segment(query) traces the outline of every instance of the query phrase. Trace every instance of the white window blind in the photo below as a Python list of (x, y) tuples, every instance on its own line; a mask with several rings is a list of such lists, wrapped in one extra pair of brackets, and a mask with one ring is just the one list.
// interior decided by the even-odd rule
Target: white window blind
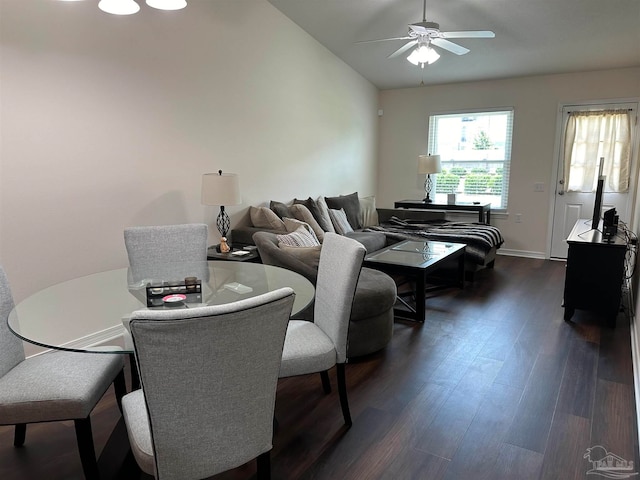
[(457, 202), (473, 202), (490, 203), (493, 209), (507, 209), (513, 123), (513, 108), (432, 115), (429, 119), (428, 154), (440, 155), (443, 171), (435, 176), (435, 202), (446, 203), (446, 194), (456, 193)]

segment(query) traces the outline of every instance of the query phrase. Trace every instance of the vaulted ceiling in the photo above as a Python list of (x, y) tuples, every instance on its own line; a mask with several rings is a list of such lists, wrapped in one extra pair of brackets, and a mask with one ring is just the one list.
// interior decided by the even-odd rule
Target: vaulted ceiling
[(440, 24), (441, 31), (488, 30), (495, 32), (495, 39), (451, 39), (456, 43), (469, 49), (469, 53), (460, 56), (435, 47), (441, 56), (439, 60), (423, 69), (405, 60), (410, 51), (393, 58), (386, 58), (408, 41), (403, 40), (369, 43), (356, 43), (361, 41), (406, 36), (409, 25), (423, 20), (423, 0), (268, 0), (278, 9), (318, 41), (380, 89), (391, 89), (417, 86), (533, 75), (640, 66), (640, 0), (468, 0), (426, 1), (426, 19)]

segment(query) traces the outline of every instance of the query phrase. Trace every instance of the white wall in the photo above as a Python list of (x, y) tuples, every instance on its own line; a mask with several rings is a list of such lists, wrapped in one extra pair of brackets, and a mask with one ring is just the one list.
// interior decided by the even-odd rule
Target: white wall
[(97, 1), (61, 2), (50, 0), (0, 0), (0, 262), (6, 268), (16, 299), (66, 278), (127, 265), (122, 229), (130, 225), (208, 222), (212, 244), (218, 239), (214, 223), (218, 208), (200, 205), (200, 174), (220, 169), (240, 174), (243, 206), (228, 208), (234, 224), (243, 219), (249, 206), (275, 199), (286, 201), (296, 197), (345, 194), (358, 190), (363, 196), (376, 193), (377, 90), (264, 0), (191, 0), (185, 11), (161, 12), (142, 4), (139, 14), (119, 18), (97, 10)]
[[(505, 238), (504, 250), (522, 254), (544, 256), (547, 248), (549, 210), (552, 206), (552, 181), (555, 150), (557, 110), (560, 104), (592, 100), (640, 97), (640, 67), (617, 70), (558, 75), (536, 76), (501, 80), (382, 91), (380, 95), (380, 106), (384, 112), (380, 120), (379, 154), (377, 200), (378, 206), (391, 207), (394, 201), (409, 198), (423, 198), (423, 178), (418, 178), (416, 171), (416, 156), (427, 151), (428, 119), (431, 114), (497, 107), (514, 107), (514, 125), (508, 215), (492, 215), (492, 223), (500, 228)], [(536, 181), (546, 184), (545, 192), (533, 192)], [(515, 223), (515, 213), (522, 214), (522, 223)]]

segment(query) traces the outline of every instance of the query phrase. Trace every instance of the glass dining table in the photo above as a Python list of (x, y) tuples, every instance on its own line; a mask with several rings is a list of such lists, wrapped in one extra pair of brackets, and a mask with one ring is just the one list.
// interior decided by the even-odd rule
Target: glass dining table
[[(293, 316), (308, 306), (314, 298), (315, 290), (311, 282), (297, 273), (278, 267), (245, 262), (209, 261), (147, 265), (110, 270), (77, 278), (51, 286), (35, 293), (16, 304), (8, 318), (8, 326), (13, 333), (25, 341), (49, 349), (102, 353), (133, 353), (132, 342), (126, 341), (129, 315), (135, 310), (148, 308), (157, 309), (191, 308), (199, 306), (225, 304), (271, 291), (287, 286), (292, 288), (296, 295), (292, 312)], [(123, 336), (125, 341), (118, 342)]]

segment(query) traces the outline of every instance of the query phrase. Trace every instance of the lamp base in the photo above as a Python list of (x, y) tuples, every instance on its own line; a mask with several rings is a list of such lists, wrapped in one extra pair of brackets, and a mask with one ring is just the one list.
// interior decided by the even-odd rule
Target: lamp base
[(424, 185), (425, 193), (425, 198), (423, 199), (423, 203), (432, 203), (432, 201), (430, 198), (430, 194), (432, 190), (432, 181), (430, 177), (430, 174), (427, 174)]
[(221, 244), (218, 244), (212, 245), (207, 248), (208, 252), (222, 253), (226, 253), (230, 252), (232, 249), (231, 243), (227, 242), (226, 245), (228, 246), (229, 250), (223, 250)]

